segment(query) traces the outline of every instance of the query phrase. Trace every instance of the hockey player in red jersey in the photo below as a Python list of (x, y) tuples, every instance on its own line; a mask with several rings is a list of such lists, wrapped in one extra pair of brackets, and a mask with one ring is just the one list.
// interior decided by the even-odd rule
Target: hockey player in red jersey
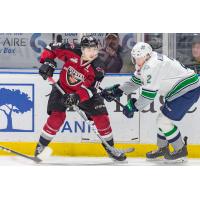
[[(35, 152), (36, 157), (40, 155), (52, 140), (63, 124), (66, 118), (66, 107), (73, 105), (77, 105), (80, 109), (84, 111), (88, 118), (93, 121), (99, 133), (106, 141), (110, 146), (114, 146), (112, 131), (107, 110), (102, 97), (97, 92), (97, 87), (104, 77), (103, 64), (98, 56), (98, 42), (93, 36), (83, 36), (80, 45), (76, 45), (73, 47), (67, 43), (60, 43), (54, 44), (52, 43), (45, 48), (41, 55), (40, 61), (42, 65), (39, 69), (39, 73), (45, 81), (48, 77), (52, 77), (56, 66), (55, 58), (62, 60), (64, 64), (61, 70), (58, 82), (60, 86), (68, 95), (64, 96), (54, 87), (53, 87), (48, 101), (47, 112), (49, 116), (43, 127)], [(121, 161), (127, 159), (123, 151), (119, 156), (114, 155), (102, 144), (110, 158)]]

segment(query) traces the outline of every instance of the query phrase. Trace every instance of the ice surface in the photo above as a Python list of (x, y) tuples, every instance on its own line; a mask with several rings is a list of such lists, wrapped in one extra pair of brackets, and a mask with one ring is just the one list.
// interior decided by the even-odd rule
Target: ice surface
[(170, 165), (181, 166), (189, 166), (200, 165), (200, 159), (188, 159), (188, 161), (184, 163), (174, 163), (166, 164), (165, 162), (161, 161), (148, 161), (147, 162), (145, 158), (127, 158), (127, 161), (123, 162), (113, 162), (111, 159), (103, 157), (68, 157), (54, 156), (50, 157), (42, 162), (38, 164), (33, 162), (33, 161), (17, 156), (0, 156), (0, 165), (22, 165), (51, 166), (166, 166)]

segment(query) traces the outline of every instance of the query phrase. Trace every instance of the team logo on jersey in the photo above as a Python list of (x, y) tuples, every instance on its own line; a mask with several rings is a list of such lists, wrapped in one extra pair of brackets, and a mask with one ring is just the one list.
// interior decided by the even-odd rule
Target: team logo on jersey
[(71, 66), (67, 69), (67, 81), (69, 85), (74, 86), (78, 84), (84, 80), (84, 75), (79, 72), (76, 70)]
[(74, 63), (78, 63), (78, 58), (70, 58), (70, 61)]

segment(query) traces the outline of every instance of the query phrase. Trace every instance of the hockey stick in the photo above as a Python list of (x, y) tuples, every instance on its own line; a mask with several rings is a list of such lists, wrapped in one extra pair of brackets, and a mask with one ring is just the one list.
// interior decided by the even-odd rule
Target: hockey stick
[(0, 149), (7, 152), (12, 153), (21, 157), (31, 160), (35, 162), (40, 162), (41, 160), (39, 158), (35, 157), (29, 156), (25, 154), (20, 153), (16, 151), (3, 146), (0, 146)]
[(79, 106), (74, 106), (75, 111), (80, 115), (87, 124), (91, 126), (92, 129), (97, 136), (106, 147), (107, 148), (112, 152), (112, 154), (116, 155), (116, 156), (120, 154), (121, 153), (129, 153), (135, 150), (133, 149), (135, 148), (130, 148), (122, 150), (117, 149), (110, 146), (105, 140), (105, 139), (100, 136), (93, 122), (92, 124), (91, 121), (89, 121), (85, 114), (77, 107)]
[[(136, 149), (132, 148), (128, 148), (123, 150), (117, 149), (113, 147), (110, 146), (105, 140), (105, 139), (100, 136), (94, 124), (89, 121), (87, 117), (78, 107), (78, 106), (73, 105), (75, 106), (73, 106), (75, 110), (76, 112), (77, 110), (77, 112), (87, 124), (89, 124), (94, 132), (101, 141), (112, 154), (116, 156), (120, 155), (122, 153), (129, 153), (134, 151)], [(52, 77), (48, 77), (48, 81), (53, 85), (60, 91), (62, 95), (65, 95), (66, 94), (63, 90), (58, 84)]]

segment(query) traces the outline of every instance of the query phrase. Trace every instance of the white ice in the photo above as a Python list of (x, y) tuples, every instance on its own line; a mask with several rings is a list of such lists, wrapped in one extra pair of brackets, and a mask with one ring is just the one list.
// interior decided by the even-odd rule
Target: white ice
[(0, 156), (0, 166), (3, 165), (22, 165), (51, 166), (120, 166), (166, 166), (170, 165), (183, 166), (193, 166), (195, 165), (200, 166), (200, 159), (188, 159), (188, 161), (183, 163), (166, 163), (162, 161), (148, 161), (144, 158), (127, 158), (127, 162), (114, 162), (110, 159), (105, 157), (68, 157), (54, 156), (50, 157), (42, 162), (38, 164), (33, 162), (33, 161), (17, 156)]

